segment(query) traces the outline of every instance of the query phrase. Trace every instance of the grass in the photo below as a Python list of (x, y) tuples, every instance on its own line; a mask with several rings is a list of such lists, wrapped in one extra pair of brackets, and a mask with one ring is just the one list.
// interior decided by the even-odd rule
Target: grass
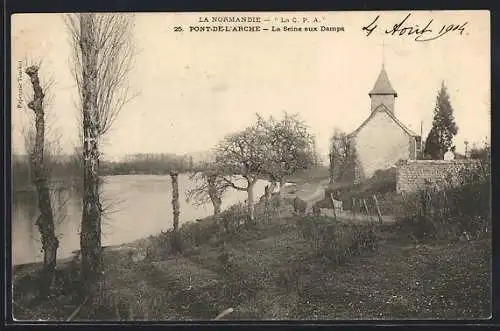
[[(375, 229), (376, 251), (366, 250), (339, 263), (311, 250), (310, 242), (302, 238), (292, 223), (258, 225), (259, 238), (245, 241), (234, 240), (218, 247), (206, 243), (195, 253), (152, 258), (135, 262), (130, 259), (127, 248), (105, 251), (105, 270), (99, 295), (82, 308), (75, 320), (99, 319), (104, 320), (211, 320), (224, 309), (231, 307), (235, 310), (226, 319), (240, 320), (269, 319), (368, 319), (437, 318), (460, 319), (486, 318), (490, 316), (491, 248), (489, 240), (447, 242), (437, 241), (418, 245), (397, 225), (377, 225)], [(33, 299), (26, 295), (37, 282), (29, 271), (15, 275), (14, 316), (18, 319), (52, 319), (59, 320), (67, 318), (79, 303), (74, 293), (60, 291), (53, 298)], [(71, 263), (59, 265), (61, 273), (70, 273)]]

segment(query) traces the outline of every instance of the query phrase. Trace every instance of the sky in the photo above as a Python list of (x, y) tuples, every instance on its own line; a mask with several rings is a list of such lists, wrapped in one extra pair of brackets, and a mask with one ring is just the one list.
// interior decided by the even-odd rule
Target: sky
[[(489, 11), (426, 12), (413, 12), (405, 24), (424, 26), (432, 19), (430, 27), (435, 35), (443, 24), (465, 25), (464, 32), (452, 31), (437, 39), (423, 42), (415, 41), (415, 36), (385, 34), (384, 30), (401, 21), (409, 12), (213, 13), (136, 13), (133, 33), (136, 50), (135, 62), (128, 79), (135, 96), (124, 108), (101, 144), (104, 158), (113, 159), (133, 153), (188, 153), (208, 150), (227, 134), (243, 129), (254, 121), (255, 113), (280, 117), (283, 112), (298, 113), (316, 137), (317, 148), (322, 155), (327, 155), (329, 138), (336, 127), (348, 133), (356, 129), (370, 114), (370, 100), (368, 93), (373, 86), (384, 62), (390, 80), (398, 95), (395, 106), (395, 115), (418, 134), (422, 123), (424, 138), (430, 129), (437, 93), (443, 80), (447, 86), (459, 131), (455, 139), (458, 152), (463, 151), (465, 140), (480, 143), (490, 136), (490, 40)], [(77, 97), (76, 86), (70, 71), (70, 50), (68, 34), (61, 14), (17, 14), (12, 17), (12, 131), (13, 153), (24, 153), (23, 128), (30, 124), (28, 111), (15, 107), (21, 99), (18, 83), (23, 83), (22, 96), (30, 93), (26, 75), (18, 72), (17, 68), (43, 59), (40, 71), (43, 80), (53, 79), (48, 115), (51, 131), (63, 152), (70, 153), (78, 142), (78, 112), (75, 101)], [(283, 18), (319, 18), (322, 22), (316, 25), (343, 27), (343, 32), (271, 32), (188, 32), (189, 26), (208, 25), (198, 22), (199, 18), (213, 16), (251, 16), (271, 19), (267, 27), (289, 25), (276, 23)], [(377, 28), (368, 36), (361, 28), (371, 23), (378, 14)], [(174, 32), (174, 26), (182, 26), (185, 32)], [(297, 22), (296, 27), (308, 26)]]

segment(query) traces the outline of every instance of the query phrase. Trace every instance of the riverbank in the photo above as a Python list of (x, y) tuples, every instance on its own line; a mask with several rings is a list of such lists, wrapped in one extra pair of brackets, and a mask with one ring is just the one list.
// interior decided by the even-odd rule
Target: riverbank
[[(221, 231), (210, 218), (184, 227), (183, 234), (186, 244), (180, 254), (169, 250), (169, 233), (152, 236), (128, 244), (104, 248), (104, 273), (93, 295), (88, 298), (85, 291), (78, 291), (78, 261), (70, 259), (58, 262), (58, 277), (49, 296), (36, 297), (38, 263), (14, 269), (14, 316), (18, 319), (66, 320), (71, 316), (72, 321), (97, 320), (201, 320), (214, 319), (221, 311), (231, 308), (232, 312), (223, 318), (228, 320), (307, 319), (479, 319), (489, 317), (491, 310), (491, 240), (432, 240), (416, 242), (408, 229), (395, 223), (357, 225), (351, 222), (335, 222), (326, 216), (319, 220), (325, 224), (321, 231), (304, 227), (303, 218), (293, 215), (291, 205), (280, 206), (280, 212), (265, 219), (259, 207), (257, 225), (241, 226), (229, 231)], [(305, 189), (314, 191), (310, 180), (287, 189), (297, 192)], [(223, 218), (239, 224), (237, 207), (228, 211)]]

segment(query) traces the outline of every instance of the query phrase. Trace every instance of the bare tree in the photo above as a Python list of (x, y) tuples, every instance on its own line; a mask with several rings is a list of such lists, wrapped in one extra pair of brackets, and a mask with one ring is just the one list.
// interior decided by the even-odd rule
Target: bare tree
[(28, 67), (24, 72), (29, 76), (34, 93), (32, 100), (28, 103), (28, 107), (35, 113), (35, 133), (33, 149), (29, 149), (30, 162), (32, 169), (32, 179), (37, 191), (40, 215), (37, 219), (36, 224), (38, 226), (41, 237), (42, 249), (44, 252), (44, 269), (48, 275), (52, 275), (55, 269), (57, 256), (57, 250), (60, 245), (55, 233), (55, 229), (53, 212), (49, 187), (47, 170), (45, 166), (44, 153), (46, 129), (45, 119), (44, 102), (45, 93), (40, 83), (39, 74), (39, 68), (36, 64)]
[(70, 41), (73, 51), (73, 71), (80, 97), (83, 135), (83, 162), (84, 166), (83, 183), (83, 207), (80, 240), (82, 260), (82, 275), (87, 280), (91, 280), (97, 274), (101, 266), (101, 218), (103, 210), (99, 192), (99, 163), (100, 159), (99, 144), (100, 139), (109, 129), (123, 107), (129, 100), (129, 87), (127, 83), (127, 76), (133, 64), (133, 49), (132, 34), (133, 20), (131, 15), (119, 13), (115, 14), (107, 14), (87, 13), (65, 15), (65, 21), (71, 36)]
[[(254, 187), (259, 178), (265, 174), (266, 158), (264, 146), (265, 137), (264, 136), (265, 132), (259, 126), (254, 125), (241, 132), (228, 135), (219, 143), (216, 149), (215, 164), (220, 171), (221, 179), (230, 187), (236, 190), (247, 192), (247, 205), (249, 222), (255, 224), (254, 205)], [(246, 183), (246, 186), (239, 186), (237, 182), (238, 175), (242, 177)]]
[[(281, 199), (283, 194), (283, 188), (287, 177), (292, 175), (298, 171), (313, 167), (316, 163), (316, 154), (313, 134), (309, 134), (307, 125), (301, 120), (297, 114), (289, 114), (285, 112), (283, 118), (279, 121), (271, 117), (266, 120), (258, 115), (258, 125), (264, 133), (264, 137), (263, 146), (265, 150), (266, 159), (264, 171), (273, 183), (277, 181), (280, 183), (279, 190)], [(274, 188), (275, 184), (270, 187)]]
[(195, 205), (200, 205), (211, 202), (213, 206), (213, 215), (216, 217), (221, 213), (222, 197), (227, 189), (231, 187), (223, 178), (220, 173), (216, 168), (215, 165), (204, 165), (204, 170), (193, 173), (189, 179), (196, 183), (194, 188), (186, 192), (186, 200)]

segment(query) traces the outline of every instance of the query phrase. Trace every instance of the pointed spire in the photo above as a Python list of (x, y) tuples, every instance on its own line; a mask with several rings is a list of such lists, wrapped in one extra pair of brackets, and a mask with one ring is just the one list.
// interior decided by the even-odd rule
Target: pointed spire
[(385, 69), (385, 45), (386, 45), (383, 41), (382, 43), (382, 69)]
[(389, 80), (385, 67), (384, 63), (382, 63), (382, 67), (381, 71), (373, 88), (369, 93), (370, 96), (375, 95), (393, 95), (397, 98), (397, 93), (393, 88)]

